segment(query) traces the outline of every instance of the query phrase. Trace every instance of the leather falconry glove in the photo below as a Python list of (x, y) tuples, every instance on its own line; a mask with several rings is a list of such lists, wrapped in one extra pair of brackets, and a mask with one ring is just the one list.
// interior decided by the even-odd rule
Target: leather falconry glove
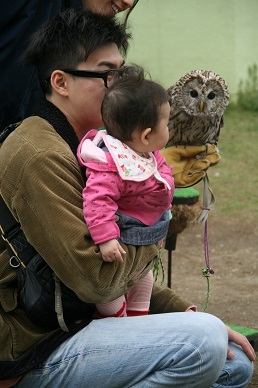
[(162, 149), (161, 153), (165, 158), (169, 166), (174, 166), (173, 170), (173, 174), (175, 186), (179, 188), (188, 187), (192, 186), (199, 182), (205, 175), (205, 173), (209, 167), (216, 165), (221, 159), (218, 148), (214, 145), (208, 144), (198, 146), (183, 146), (185, 145), (172, 146)]

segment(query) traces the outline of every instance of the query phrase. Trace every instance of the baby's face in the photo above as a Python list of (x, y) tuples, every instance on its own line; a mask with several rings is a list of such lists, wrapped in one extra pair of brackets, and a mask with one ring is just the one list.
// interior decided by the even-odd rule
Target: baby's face
[(150, 134), (150, 147), (152, 147), (153, 148), (149, 151), (154, 151), (163, 149), (166, 145), (168, 141), (169, 137), (168, 123), (170, 114), (170, 106), (168, 102), (161, 105), (159, 113), (159, 121), (156, 127)]

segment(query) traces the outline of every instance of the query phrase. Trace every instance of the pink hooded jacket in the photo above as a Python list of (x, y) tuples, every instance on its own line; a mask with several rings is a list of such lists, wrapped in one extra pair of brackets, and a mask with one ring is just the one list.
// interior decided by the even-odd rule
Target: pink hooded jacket
[[(116, 212), (118, 211), (131, 217), (136, 218), (146, 225), (152, 225), (156, 223), (165, 211), (171, 208), (171, 204), (174, 192), (174, 181), (172, 175), (172, 168), (167, 166), (165, 158), (157, 151), (149, 154), (149, 159), (142, 158), (120, 141), (106, 134), (106, 131), (91, 130), (82, 140), (79, 146), (77, 155), (80, 164), (86, 167), (86, 175), (87, 179), (86, 186), (83, 191), (83, 209), (84, 215), (87, 225), (95, 244), (98, 244), (116, 238), (120, 238), (120, 231), (116, 221)], [(97, 146), (102, 139), (109, 150), (107, 152)], [(142, 166), (146, 164), (146, 169)]]

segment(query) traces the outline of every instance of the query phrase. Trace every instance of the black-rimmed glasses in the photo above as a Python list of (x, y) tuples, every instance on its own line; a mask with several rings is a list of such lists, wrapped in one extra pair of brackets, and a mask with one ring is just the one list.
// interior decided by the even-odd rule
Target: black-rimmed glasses
[[(124, 68), (117, 69), (113, 69), (102, 71), (95, 71), (66, 69), (59, 69), (62, 71), (77, 77), (98, 78), (99, 78), (103, 79), (105, 87), (109, 88), (113, 81), (116, 79), (122, 78), (123, 75), (127, 72), (128, 68), (129, 67), (122, 67)], [(50, 76), (44, 81), (49, 84), (51, 76)]]

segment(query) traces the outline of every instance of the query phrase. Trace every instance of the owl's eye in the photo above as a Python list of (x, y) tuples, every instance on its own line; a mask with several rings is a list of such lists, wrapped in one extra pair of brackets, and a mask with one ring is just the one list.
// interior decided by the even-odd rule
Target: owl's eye
[(198, 97), (198, 92), (195, 90), (191, 90), (190, 93), (191, 97), (195, 98)]
[(215, 93), (214, 92), (210, 92), (207, 97), (209, 98), (207, 99), (213, 100), (215, 97)]

